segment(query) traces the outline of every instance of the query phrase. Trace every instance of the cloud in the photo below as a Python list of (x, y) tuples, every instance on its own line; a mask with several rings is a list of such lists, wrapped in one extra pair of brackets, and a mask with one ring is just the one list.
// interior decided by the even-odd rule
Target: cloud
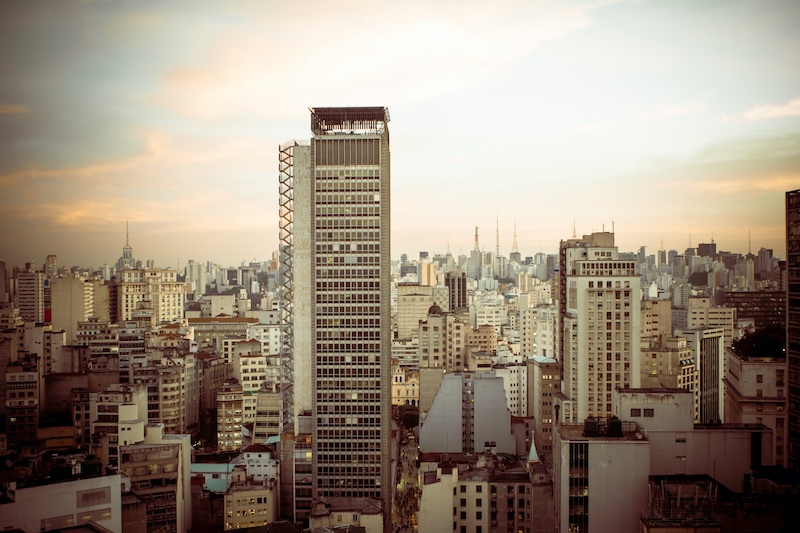
[(2, 104), (0, 107), (0, 114), (19, 114), (30, 113), (31, 109), (25, 106), (9, 104)]
[[(192, 118), (213, 119), (252, 114), (283, 118), (292, 110), (304, 110), (310, 103), (320, 105), (352, 105), (369, 101), (376, 105), (394, 105), (463, 90), (495, 75), (546, 41), (557, 39), (592, 24), (591, 13), (598, 5), (567, 7), (555, 2), (512, 2), (472, 5), (466, 10), (461, 3), (412, 3), (394, 7), (361, 2), (331, 5), (322, 1), (313, 9), (314, 17), (308, 17), (305, 10), (273, 8), (261, 13), (255, 5), (253, 21), (234, 29), (218, 26), (203, 55), (163, 72), (161, 90), (153, 97), (157, 103), (171, 110)], [(329, 24), (332, 19), (348, 19), (348, 10), (358, 23), (341, 26)]]
[(785, 104), (779, 105), (760, 105), (744, 112), (739, 115), (722, 117), (727, 121), (738, 123), (765, 120), (785, 117), (800, 116), (800, 97), (795, 97)]

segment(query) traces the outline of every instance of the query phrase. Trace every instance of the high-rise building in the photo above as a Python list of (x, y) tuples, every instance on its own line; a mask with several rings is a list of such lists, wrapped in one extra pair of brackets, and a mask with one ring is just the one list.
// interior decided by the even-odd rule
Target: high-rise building
[(787, 258), (786, 265), (787, 273), (786, 352), (787, 356), (788, 396), (789, 409), (788, 426), (789, 447), (788, 452), (789, 466), (794, 469), (800, 469), (800, 189), (786, 192), (786, 248)]
[(34, 322), (44, 322), (45, 316), (44, 296), (45, 280), (45, 276), (43, 272), (34, 270), (32, 263), (28, 263), (25, 270), (21, 271), (17, 274), (17, 287), (16, 302), (23, 320)]
[(448, 290), (449, 306), (449, 311), (453, 312), (458, 309), (467, 307), (467, 298), (466, 277), (464, 272), (460, 270), (454, 270), (456, 271), (447, 272), (445, 276), (445, 284)]
[(292, 142), (280, 148), (280, 185), (284, 336), (282, 352), (283, 435), (292, 434), (302, 412), (311, 410), (313, 497), (363, 497), (383, 499), (383, 509), (389, 509), (391, 492), (390, 443), (391, 426), (390, 225), (389, 111), (383, 107), (311, 108), (311, 128), (314, 135), (309, 143)]
[(636, 261), (619, 259), (613, 233), (602, 232), (586, 235), (581, 239), (571, 239), (560, 243), (560, 265), (559, 324), (561, 350), (559, 361), (562, 367), (562, 415), (564, 423), (579, 423), (589, 417), (607, 417), (613, 414), (611, 392), (620, 387), (638, 387), (640, 383), (640, 277), (636, 272)]

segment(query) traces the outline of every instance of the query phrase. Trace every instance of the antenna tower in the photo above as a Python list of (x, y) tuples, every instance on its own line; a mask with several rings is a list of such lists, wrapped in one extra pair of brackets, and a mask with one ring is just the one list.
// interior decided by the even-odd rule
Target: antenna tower
[(516, 227), (516, 223), (514, 223), (514, 231), (512, 247), (512, 252), (518, 253), (519, 251), (518, 244)]
[(499, 252), (499, 216), (497, 216), (496, 219), (496, 253), (495, 258), (499, 257), (500, 253)]
[(474, 248), (477, 252), (478, 251), (480, 250), (479, 246), (478, 227), (479, 226), (475, 226)]

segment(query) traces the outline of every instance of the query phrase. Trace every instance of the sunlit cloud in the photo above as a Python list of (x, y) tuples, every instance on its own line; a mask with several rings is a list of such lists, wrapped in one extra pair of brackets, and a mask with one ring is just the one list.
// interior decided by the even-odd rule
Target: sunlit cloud
[(25, 106), (9, 104), (0, 105), (0, 114), (22, 114), (31, 112), (31, 109)]
[(726, 116), (724, 119), (731, 122), (747, 122), (758, 121), (786, 117), (800, 116), (800, 96), (790, 100), (788, 103), (779, 105), (760, 105), (746, 111), (739, 115), (733, 116)]
[[(178, 65), (163, 74), (161, 91), (154, 97), (157, 103), (185, 116), (208, 119), (247, 114), (284, 117), (292, 110), (304, 109), (310, 105), (347, 105), (409, 102), (461, 90), (491, 77), (543, 43), (591, 25), (591, 13), (598, 4), (567, 8), (552, 2), (476, 4), (465, 10), (460, 4), (415, 4), (391, 11), (392, 24), (386, 24), (387, 11), (359, 1), (345, 7), (322, 2), (313, 20), (303, 15), (301, 10), (272, 10), (247, 27), (219, 31), (205, 55), (193, 63)], [(358, 24), (342, 28), (329, 26), (326, 10), (332, 18), (346, 16), (341, 9), (358, 11)]]

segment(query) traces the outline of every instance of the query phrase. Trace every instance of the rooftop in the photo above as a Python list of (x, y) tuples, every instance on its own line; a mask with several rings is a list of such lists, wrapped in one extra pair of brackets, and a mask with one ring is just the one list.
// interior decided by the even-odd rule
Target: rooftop
[(385, 131), (386, 125), (390, 120), (388, 108), (384, 107), (319, 107), (310, 109), (311, 113), (311, 131), (317, 135), (327, 133), (355, 133), (380, 134)]

